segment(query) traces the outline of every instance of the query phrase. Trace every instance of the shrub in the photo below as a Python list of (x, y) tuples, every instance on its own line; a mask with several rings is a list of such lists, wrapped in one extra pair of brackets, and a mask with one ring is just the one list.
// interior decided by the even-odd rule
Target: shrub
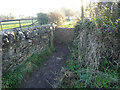
[(58, 27), (59, 26), (63, 26), (65, 21), (65, 19), (64, 15), (59, 12), (53, 11), (55, 12), (49, 12), (48, 15), (48, 22), (51, 23), (56, 23)]
[(48, 22), (48, 18), (47, 14), (43, 13), (38, 13), (37, 15), (39, 24), (41, 25), (49, 23)]

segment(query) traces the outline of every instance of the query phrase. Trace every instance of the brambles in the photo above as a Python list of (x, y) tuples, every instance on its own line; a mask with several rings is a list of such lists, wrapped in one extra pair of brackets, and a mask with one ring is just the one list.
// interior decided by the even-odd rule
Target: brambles
[[(95, 16), (93, 18), (89, 17), (83, 18), (85, 19), (83, 21), (79, 20), (78, 19), (75, 32), (76, 36), (74, 40), (77, 48), (73, 47), (72, 52), (66, 62), (66, 67), (65, 65), (64, 73), (68, 72), (68, 71), (72, 73), (72, 78), (70, 77), (62, 77), (62, 79), (60, 82), (59, 87), (66, 88), (105, 88), (118, 89), (120, 88), (119, 85), (120, 65), (119, 67), (120, 60), (119, 56), (120, 56), (119, 52), (120, 50), (120, 46), (119, 41), (120, 43), (119, 37), (120, 39), (120, 34), (119, 23), (120, 21), (118, 17), (112, 17), (115, 15), (116, 11), (117, 10), (113, 10), (112, 13), (110, 13), (112, 9), (109, 9), (109, 7), (105, 7), (108, 5), (102, 5), (103, 8), (102, 9), (98, 8), (95, 13), (94, 11), (94, 7), (92, 7), (92, 9), (94, 13)], [(111, 6), (114, 8), (116, 7)], [(100, 10), (100, 11), (97, 10), (101, 9)], [(76, 53), (77, 51), (77, 55)]]

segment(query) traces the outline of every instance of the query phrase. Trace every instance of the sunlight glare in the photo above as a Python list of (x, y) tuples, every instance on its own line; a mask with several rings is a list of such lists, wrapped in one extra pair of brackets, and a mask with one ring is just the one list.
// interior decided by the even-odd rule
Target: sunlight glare
[[(1, 8), (0, 14), (7, 15), (11, 13), (16, 16), (20, 15), (31, 16), (35, 16), (37, 13), (42, 12), (47, 12), (55, 10), (59, 10), (63, 7), (66, 7), (72, 9), (76, 11), (80, 11), (81, 9), (81, 0), (1, 0), (0, 10)], [(90, 0), (83, 0), (84, 7), (85, 6), (87, 6)]]

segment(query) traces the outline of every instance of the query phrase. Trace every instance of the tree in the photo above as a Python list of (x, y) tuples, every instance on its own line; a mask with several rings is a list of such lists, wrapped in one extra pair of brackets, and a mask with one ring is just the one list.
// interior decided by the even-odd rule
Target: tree
[(10, 19), (15, 19), (15, 15), (14, 17), (12, 13), (10, 13), (8, 17)]
[(13, 19), (17, 18), (10, 13), (9, 15), (0, 15), (0, 20), (7, 20)]
[(81, 0), (82, 5), (81, 6), (81, 18), (83, 22), (84, 16), (84, 9), (83, 4), (83, 0)]
[(48, 22), (51, 23), (56, 23), (57, 25), (58, 26), (62, 26), (64, 24), (65, 20), (65, 18), (63, 14), (59, 12), (55, 11), (53, 12), (49, 12), (48, 15)]
[(43, 13), (38, 13), (37, 15), (39, 24), (41, 25), (49, 23), (48, 22), (48, 18), (47, 14)]

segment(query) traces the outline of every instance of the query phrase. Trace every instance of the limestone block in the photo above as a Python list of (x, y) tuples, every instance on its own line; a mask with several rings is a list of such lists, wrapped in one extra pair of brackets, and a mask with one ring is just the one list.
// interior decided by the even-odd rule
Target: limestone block
[(9, 70), (13, 70), (19, 66), (23, 62), (34, 53), (38, 54), (38, 53), (40, 54), (42, 50), (45, 50), (48, 46), (50, 42), (50, 37), (52, 37), (51, 33), (51, 29), (53, 29), (53, 25), (52, 27), (49, 23), (49, 25), (43, 25), (33, 26), (26, 28), (18, 29), (20, 28), (5, 30), (1, 30), (0, 33), (0, 39), (1, 37), (0, 46), (1, 44), (0, 48), (0, 52), (1, 56), (0, 58), (2, 58), (3, 68), (3, 73), (8, 71)]
[(3, 46), (7, 46), (9, 43), (8, 34), (4, 33), (2, 37), (2, 44)]

